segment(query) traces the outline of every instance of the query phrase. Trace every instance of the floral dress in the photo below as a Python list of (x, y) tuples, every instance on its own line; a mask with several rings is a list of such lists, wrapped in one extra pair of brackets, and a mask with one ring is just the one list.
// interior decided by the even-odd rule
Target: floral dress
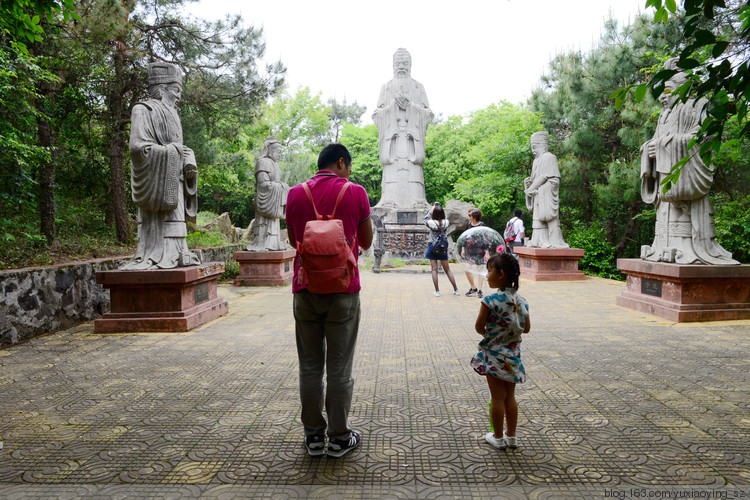
[(482, 301), (490, 310), (485, 329), (484, 339), (478, 345), (479, 351), (471, 360), (472, 367), (480, 375), (491, 375), (506, 382), (521, 383), (527, 381), (524, 367), (520, 357), (520, 350), (521, 336), (529, 313), (528, 302), (512, 288), (505, 288), (484, 297)]

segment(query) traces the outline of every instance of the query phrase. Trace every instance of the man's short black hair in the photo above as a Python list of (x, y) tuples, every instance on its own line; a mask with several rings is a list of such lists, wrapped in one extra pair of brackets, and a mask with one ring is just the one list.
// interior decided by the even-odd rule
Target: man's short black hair
[(352, 159), (351, 155), (346, 147), (339, 143), (332, 143), (325, 146), (318, 156), (318, 170), (323, 170), (333, 166), (342, 158), (343, 158), (347, 166), (351, 165)]
[(518, 209), (516, 209), (514, 213), (515, 216), (520, 218), (522, 215), (522, 210)]

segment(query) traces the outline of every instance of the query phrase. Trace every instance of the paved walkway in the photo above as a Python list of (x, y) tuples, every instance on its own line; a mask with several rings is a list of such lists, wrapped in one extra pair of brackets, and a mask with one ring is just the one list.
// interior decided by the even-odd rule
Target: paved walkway
[[(613, 301), (625, 284), (596, 278), (574, 283), (540, 283), (521, 280), (521, 290), (532, 307), (532, 332), (524, 338), (523, 355), (530, 380), (518, 389), (520, 449), (499, 452), (482, 441), (488, 429), (486, 384), (468, 365), (480, 337), (473, 331), (479, 300), (448, 295), (434, 298), (429, 274), (364, 273), (363, 318), (355, 365), (355, 391), (351, 419), (364, 438), (361, 448), (340, 459), (307, 457), (301, 442), (290, 288), (221, 288), (230, 301), (230, 314), (191, 333), (95, 335), (90, 323), (0, 351), (0, 498), (32, 497), (291, 498), (674, 498), (677, 494), (697, 498), (750, 498), (750, 321), (678, 325), (616, 306)], [(446, 278), (441, 275), (443, 290), (450, 290)], [(466, 279), (456, 274), (463, 291)]]

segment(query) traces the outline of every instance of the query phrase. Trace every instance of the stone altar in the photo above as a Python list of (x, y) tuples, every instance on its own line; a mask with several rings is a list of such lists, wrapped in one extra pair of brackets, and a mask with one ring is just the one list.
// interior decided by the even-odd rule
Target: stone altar
[(382, 86), (377, 105), (372, 117), (378, 129), (380, 159), (383, 165), (382, 191), (380, 200), (372, 210), (386, 223), (397, 222), (398, 217), (410, 217), (410, 215), (399, 215), (400, 212), (417, 212), (416, 217), (418, 222), (430, 208), (425, 196), (424, 176), (422, 166), (425, 159), (425, 138), (426, 130), (434, 115), (430, 109), (426, 94), (422, 84), (411, 78), (411, 57), (408, 51), (400, 47), (393, 57), (393, 66), (394, 78)]
[[(373, 246), (373, 253), (375, 257), (374, 271), (379, 272), (382, 258), (396, 257), (408, 262), (416, 262), (424, 260), (429, 238), (429, 230), (422, 222), (424, 215), (429, 211), (429, 207), (422, 212), (414, 211), (398, 211), (396, 222), (384, 222), (374, 209), (372, 214), (374, 241)], [(449, 224), (446, 234), (450, 236), (458, 231), (463, 230), (468, 212), (474, 205), (456, 200), (448, 200), (444, 208)], [(449, 257), (455, 258), (455, 244), (449, 236)]]
[(94, 329), (96, 333), (150, 332), (184, 332), (215, 319), (228, 312), (228, 302), (217, 295), (218, 278), (224, 270), (224, 264), (219, 262), (210, 263), (182, 268), (133, 271), (97, 271), (96, 282), (110, 291), (111, 311), (94, 321)]
[(585, 280), (585, 276), (578, 268), (578, 261), (584, 256), (584, 250), (576, 248), (550, 248), (546, 249), (522, 246), (518, 246), (513, 248), (519, 258), (520, 276), (535, 281), (576, 281)]
[(745, 319), (750, 319), (750, 265), (684, 265), (671, 263), (651, 262), (640, 259), (618, 259), (617, 266), (627, 277), (625, 292), (616, 297), (616, 304), (625, 307), (660, 317), (675, 322), (691, 322)]
[[(675, 322), (750, 318), (750, 266), (741, 265), (717, 242), (709, 194), (713, 179), (713, 169), (703, 162), (699, 154), (695, 154), (684, 166), (678, 179), (665, 191), (662, 183), (674, 165), (688, 154), (696, 153), (698, 146), (688, 151), (687, 146), (699, 129), (702, 119), (704, 102), (692, 99), (684, 103), (676, 102), (672, 92), (685, 81), (686, 75), (679, 71), (664, 85), (670, 92), (659, 96), (662, 107), (654, 136), (641, 147), (641, 197), (647, 203), (654, 203), (656, 211), (655, 237), (653, 243), (641, 246), (641, 259), (618, 259), (618, 268), (627, 276), (626, 290), (616, 301), (618, 305), (649, 313)], [(665, 63), (665, 69), (678, 70), (674, 57)]]

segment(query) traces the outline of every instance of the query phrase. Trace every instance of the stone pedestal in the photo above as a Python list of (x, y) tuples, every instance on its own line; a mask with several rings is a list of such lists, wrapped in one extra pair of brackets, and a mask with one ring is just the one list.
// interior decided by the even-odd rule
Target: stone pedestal
[(651, 262), (638, 259), (618, 259), (617, 266), (620, 271), (627, 275), (626, 291), (616, 298), (616, 303), (620, 306), (655, 315), (674, 322), (692, 322), (743, 319), (750, 319), (750, 265), (689, 265)]
[(520, 276), (524, 278), (536, 281), (576, 281), (585, 280), (585, 275), (578, 268), (578, 261), (584, 256), (584, 250), (575, 248), (559, 248), (553, 249), (530, 247), (514, 247), (515, 252), (519, 256)]
[(234, 286), (282, 286), (290, 283), (293, 277), (293, 261), (297, 252), (291, 249), (278, 251), (242, 251), (234, 253), (234, 259), (239, 263), (240, 273), (234, 282)]
[(93, 323), (96, 333), (153, 332), (182, 332), (191, 330), (228, 312), (228, 302), (217, 295), (218, 278), (224, 270), (224, 263), (214, 262), (190, 267), (136, 271), (109, 270), (96, 272), (96, 282), (110, 291), (111, 310)]

